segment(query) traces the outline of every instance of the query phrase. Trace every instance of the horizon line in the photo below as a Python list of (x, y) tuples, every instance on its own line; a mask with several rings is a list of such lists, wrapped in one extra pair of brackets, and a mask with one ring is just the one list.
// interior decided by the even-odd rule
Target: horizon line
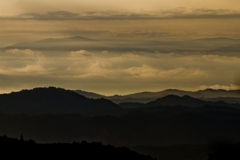
[(0, 91), (0, 95), (7, 94), (9, 94), (19, 92), (26, 90), (31, 90), (41, 88), (54, 88), (67, 90), (74, 91), (81, 91), (96, 94), (103, 96), (109, 97), (112, 96), (123, 96), (136, 94), (143, 93), (155, 93), (162, 92), (170, 90), (182, 91), (187, 92), (195, 92), (209, 90), (218, 91), (222, 90), (223, 91), (240, 91), (240, 89), (227, 89), (217, 88), (219, 89), (209, 87), (204, 89), (193, 90), (189, 90), (173, 88), (164, 89), (157, 91), (144, 91), (134, 92), (130, 92), (126, 94), (117, 94), (119, 93), (113, 94), (103, 94), (98, 92), (86, 90), (78, 89), (70, 89), (66, 87), (67, 88), (62, 87), (52, 86), (41, 86), (43, 87), (38, 87), (18, 89), (9, 91), (1, 92), (1, 89)]

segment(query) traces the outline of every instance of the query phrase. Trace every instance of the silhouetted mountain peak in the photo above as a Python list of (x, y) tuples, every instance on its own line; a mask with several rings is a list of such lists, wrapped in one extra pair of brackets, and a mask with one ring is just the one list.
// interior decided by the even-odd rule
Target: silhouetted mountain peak
[(74, 99), (87, 99), (87, 98), (74, 92), (70, 90), (66, 90), (62, 88), (50, 87), (38, 87), (40, 88), (36, 88), (29, 90), (22, 90), (18, 92), (13, 92), (9, 94), (4, 94), (7, 95), (11, 95), (15, 96), (15, 98), (19, 97), (20, 98), (26, 98), (32, 101), (33, 99), (36, 100), (41, 100), (39, 99), (45, 100), (49, 100), (53, 101), (55, 100), (62, 101), (63, 99), (63, 98), (67, 100)]
[(109, 100), (105, 99), (90, 99), (76, 93), (76, 92), (60, 88), (52, 87), (45, 88), (35, 88), (31, 90), (24, 90), (17, 92), (13, 92), (9, 94), (4, 94), (0, 95), (0, 101), (1, 105), (0, 107), (0, 111), (8, 113), (16, 113), (37, 114), (49, 113), (56, 114), (78, 114), (104, 114), (103, 110), (107, 114), (109, 110), (119, 109), (120, 107)]
[(174, 89), (165, 89), (167, 90), (163, 90), (162, 92), (167, 91), (180, 91), (182, 90)]
[(207, 89), (195, 91), (189, 91), (174, 89), (167, 89), (162, 91), (156, 92), (148, 92), (148, 91), (124, 95), (104, 96), (104, 95), (83, 91), (74, 91), (89, 98), (105, 98), (110, 100), (116, 103), (121, 104), (119, 103), (130, 102), (147, 103), (153, 101), (154, 101), (159, 98), (164, 97), (168, 95), (176, 95), (181, 97), (185, 95), (187, 95), (191, 97), (214, 102), (221, 100), (228, 103), (240, 103), (239, 96), (240, 98), (240, 90), (231, 90), (217, 89), (207, 88)]
[(198, 90), (201, 91), (210, 91), (214, 92), (221, 91), (228, 91), (223, 89), (217, 89), (207, 88), (203, 90)]
[(35, 43), (49, 43), (53, 42), (51, 43), (56, 42), (72, 42), (76, 41), (74, 42), (83, 41), (94, 41), (96, 40), (85, 37), (78, 36), (74, 36), (74, 37), (58, 38), (49, 38), (34, 42)]
[(156, 100), (157, 101), (169, 101), (170, 99), (170, 101), (174, 100), (178, 100), (182, 99), (182, 97), (175, 95), (172, 94), (165, 96)]
[(163, 97), (151, 102), (147, 103), (147, 106), (175, 106), (179, 105), (182, 106), (195, 107), (202, 106), (208, 103), (206, 102), (196, 98), (191, 97), (187, 95), (182, 96), (182, 97), (175, 95), (168, 95), (164, 97)]
[(67, 38), (64, 39), (70, 40), (83, 41), (94, 41), (96, 40), (85, 37), (79, 36), (76, 36)]

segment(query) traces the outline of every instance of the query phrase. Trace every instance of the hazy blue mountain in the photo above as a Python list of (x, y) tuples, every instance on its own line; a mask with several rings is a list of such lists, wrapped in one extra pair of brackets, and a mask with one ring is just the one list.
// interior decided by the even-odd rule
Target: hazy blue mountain
[(104, 99), (90, 99), (78, 94), (75, 92), (68, 90), (61, 89), (61, 88), (50, 87), (48, 88), (36, 88), (32, 90), (23, 90), (19, 92), (13, 92), (9, 94), (0, 94), (0, 111), (5, 113), (24, 114), (42, 114), (46, 113), (55, 114), (72, 114), (93, 115), (102, 115), (102, 114), (106, 115), (109, 113), (120, 109), (120, 107), (112, 102), (108, 100)]
[(179, 41), (174, 43), (175, 48), (178, 48), (180, 52), (181, 51), (205, 51), (214, 50), (219, 47), (226, 47), (231, 45), (235, 45), (240, 43), (240, 40), (238, 39), (234, 39), (222, 37), (217, 37), (215, 38), (208, 38), (198, 39), (183, 41)]
[(74, 36), (76, 37), (58, 38), (50, 38), (37, 41), (33, 42), (25, 43), (18, 43), (4, 48), (5, 50), (12, 49), (29, 49), (33, 50), (50, 51), (68, 51), (81, 50), (85, 48), (88, 48), (96, 42), (96, 40), (84, 37), (78, 36)]
[(76, 42), (80, 42), (89, 41), (89, 42), (96, 41), (96, 40), (84, 37), (78, 36), (74, 36), (76, 37), (59, 38), (50, 38), (37, 41), (33, 42), (35, 44), (41, 43), (43, 44), (47, 43), (45, 44), (50, 43), (59, 43), (74, 42), (72, 43)]
[(240, 104), (231, 104), (221, 101), (212, 102), (210, 101), (206, 101), (191, 97), (186, 95), (181, 97), (176, 95), (170, 95), (160, 98), (157, 99), (157, 100), (146, 103), (147, 104), (132, 102), (128, 102), (120, 103), (119, 105), (123, 108), (136, 108), (149, 107), (153, 107), (170, 106), (179, 106), (194, 107), (213, 106), (223, 106), (227, 107), (240, 108)]
[(16, 49), (14, 48), (19, 49), (28, 49), (27, 46), (31, 46), (32, 43), (28, 42), (20, 42), (15, 44), (14, 44), (10, 46), (3, 48), (6, 49)]
[(211, 51), (220, 52), (234, 52), (239, 53), (236, 55), (239, 55), (240, 47), (240, 42), (239, 44), (231, 45), (217, 48)]
[(114, 102), (115, 103), (134, 102), (139, 103), (147, 103), (156, 100), (156, 99), (170, 95), (184, 96), (186, 95), (195, 98), (201, 99), (207, 101), (212, 101), (214, 102), (219, 101), (223, 101), (227, 103), (240, 103), (240, 90), (229, 90), (217, 89), (219, 90), (212, 89), (208, 89), (196, 91), (186, 91), (174, 89), (167, 89), (169, 90), (165, 90), (157, 92), (142, 92), (131, 94), (126, 95), (122, 95), (106, 96), (95, 93), (80, 90), (74, 91), (89, 98), (103, 98), (108, 99)]
[(165, 106), (174, 106), (178, 105), (181, 106), (194, 107), (198, 107), (207, 105), (208, 102), (195, 98), (193, 98), (189, 96), (184, 96), (182, 97), (174, 95), (170, 95), (163, 97), (151, 102), (150, 102), (145, 105), (150, 107)]
[(202, 100), (210, 101), (214, 102), (221, 101), (228, 103), (236, 104), (236, 103), (240, 104), (240, 98), (236, 97), (220, 97), (216, 98), (202, 98)]
[(18, 46), (19, 46), (35, 44), (42, 43), (42, 44), (47, 43), (60, 43), (73, 42), (77, 42), (92, 41), (97, 41), (95, 40), (90, 38), (79, 36), (75, 36), (73, 37), (56, 38), (50, 38), (44, 39), (37, 41), (29, 43), (25, 42), (22, 42), (12, 45), (17, 47)]
[(50, 38), (37, 41), (30, 43), (18, 43), (8, 47), (4, 48), (5, 50), (10, 49), (27, 49), (47, 51), (57, 51), (61, 52), (68, 51), (84, 50), (93, 51), (104, 51), (121, 52), (136, 51), (155, 52), (157, 51), (163, 53), (168, 53), (172, 52), (189, 54), (191, 53), (202, 54), (206, 54), (209, 52), (214, 55), (214, 49), (217, 53), (219, 49), (223, 52), (220, 54), (224, 54), (229, 49), (236, 51), (240, 51), (239, 50), (240, 39), (233, 39), (221, 37), (215, 38), (196, 39), (192, 40), (182, 41), (150, 41), (144, 40), (140, 41), (134, 40), (136, 41), (112, 40), (96, 40), (84, 37), (78, 36), (74, 37), (58, 38)]
[[(134, 98), (158, 98), (169, 95), (173, 95), (182, 96), (187, 95), (196, 98), (209, 98), (226, 97), (239, 97), (240, 99), (240, 90), (228, 90), (230, 91), (219, 89), (218, 90), (212, 89), (208, 89), (196, 91), (186, 91), (174, 89), (169, 89), (158, 92), (143, 92), (132, 94), (131, 94), (124, 96), (119, 96), (123, 98), (129, 97)], [(113, 98), (112, 96), (111, 98)]]

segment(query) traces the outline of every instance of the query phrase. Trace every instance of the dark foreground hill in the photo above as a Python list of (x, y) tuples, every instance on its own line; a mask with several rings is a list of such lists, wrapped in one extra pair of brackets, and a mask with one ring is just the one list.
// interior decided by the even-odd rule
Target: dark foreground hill
[(16, 114), (47, 114), (45, 113), (52, 114), (78, 114), (94, 116), (95, 115), (102, 115), (102, 114), (106, 115), (114, 112), (115, 111), (120, 109), (120, 107), (112, 102), (108, 100), (104, 99), (93, 99), (87, 98), (72, 91), (53, 87), (47, 88), (37, 88), (30, 90), (23, 90), (19, 92), (13, 92), (9, 94), (0, 94), (0, 111), (5, 113)]
[(133, 146), (137, 145), (152, 146), (163, 146), (185, 144), (206, 144), (222, 140), (225, 140), (231, 142), (240, 142), (240, 110), (226, 107), (213, 107), (209, 106), (197, 108), (192, 108), (179, 106), (171, 107), (165, 106), (167, 107), (156, 107), (141, 109), (131, 109), (125, 115), (116, 117), (114, 116), (105, 116), (87, 117), (75, 114), (63, 115), (53, 115), (49, 114), (43, 115), (18, 115), (0, 114), (0, 133), (6, 135), (13, 137), (16, 137), (22, 134), (27, 138), (32, 138), (37, 141), (42, 143), (51, 142), (64, 142), (81, 141), (85, 140), (90, 141), (99, 141), (107, 144), (111, 144), (117, 146)]
[[(138, 110), (133, 109), (128, 115), (117, 117), (109, 116), (87, 117), (76, 115), (16, 115), (0, 114), (0, 134), (13, 137), (17, 137), (22, 133), (27, 140), (31, 138), (41, 143), (55, 143), (59, 142), (66, 143), (70, 143), (74, 141), (102, 142), (104, 144), (108, 144), (120, 147), (124, 146), (143, 154), (149, 154), (161, 160), (207, 160), (207, 156), (211, 150), (206, 145), (222, 141), (232, 143), (240, 142), (240, 111), (237, 109), (231, 109), (223, 107), (210, 107), (190, 108), (178, 106), (170, 107), (164, 107)], [(54, 148), (53, 145), (49, 145), (51, 151)], [(60, 152), (65, 152), (60, 149), (57, 150)], [(81, 154), (78, 150), (74, 152)]]
[[(150, 154), (162, 160), (175, 160), (174, 156), (168, 155), (179, 155), (178, 160), (206, 160), (207, 153), (210, 152), (203, 146), (222, 141), (232, 143), (240, 142), (240, 109), (229, 104), (221, 102), (208, 102), (187, 96), (182, 97), (170, 95), (146, 104), (141, 104), (137, 103), (124, 109), (108, 100), (102, 99), (90, 99), (71, 91), (58, 88), (51, 87), (49, 88), (38, 88), (31, 90), (26, 90), (9, 94), (0, 95), (0, 134), (13, 137), (17, 137), (22, 133), (27, 139), (31, 138), (41, 143), (57, 143), (55, 142), (69, 143), (76, 141), (102, 142), (104, 144), (108, 144), (120, 147), (125, 146), (145, 154)], [(164, 157), (162, 153), (167, 153)]]
[(38, 158), (52, 158), (57, 159), (55, 158), (78, 159), (88, 159), (95, 160), (93, 159), (116, 160), (134, 159), (139, 160), (155, 160), (150, 156), (143, 155), (124, 147), (119, 148), (109, 145), (103, 145), (102, 143), (98, 142), (87, 143), (86, 141), (79, 143), (75, 142), (71, 143), (54, 143), (42, 144), (36, 143), (32, 140), (24, 141), (23, 137), (19, 140), (15, 138), (9, 138), (6, 136), (0, 136), (0, 146), (2, 151), (6, 150), (15, 153), (19, 154), (8, 154), (8, 152), (1, 152), (1, 156), (5, 156), (10, 159), (16, 156), (19, 158), (29, 158), (33, 159)]

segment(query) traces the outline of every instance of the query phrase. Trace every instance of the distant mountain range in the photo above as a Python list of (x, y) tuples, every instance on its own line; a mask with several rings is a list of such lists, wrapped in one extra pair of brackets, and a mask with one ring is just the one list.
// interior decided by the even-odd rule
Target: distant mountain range
[(80, 45), (87, 45), (87, 44), (83, 42), (94, 42), (96, 41), (92, 39), (79, 36), (74, 36), (76, 37), (60, 38), (50, 38), (37, 41), (33, 42), (22, 42), (3, 48), (7, 50), (10, 49), (23, 49), (42, 50), (46, 50), (44, 51), (53, 50), (57, 50), (55, 51), (62, 50), (78, 50), (77, 46)]
[[(0, 112), (11, 114), (28, 114), (32, 115), (39, 114), (79, 114), (85, 116), (97, 116), (110, 115), (114, 116), (125, 115), (132, 111), (124, 109), (141, 108), (161, 107), (166, 106), (176, 106), (189, 107), (191, 108), (208, 106), (221, 107), (240, 108), (240, 104), (232, 104), (221, 101), (212, 102), (203, 100), (196, 98), (191, 97), (187, 95), (181, 96), (169, 94), (173, 91), (180, 94), (187, 93), (187, 92), (175, 90), (167, 90), (162, 92), (152, 93), (141, 93), (129, 95), (124, 96), (124, 98), (118, 96), (108, 97), (89, 92), (80, 91), (76, 92), (59, 88), (51, 87), (46, 88), (35, 88), (31, 90), (23, 90), (19, 92), (13, 92), (9, 94), (0, 94)], [(208, 90), (200, 91), (201, 95), (205, 94), (208, 96), (213, 96), (212, 94), (216, 92), (215, 96), (224, 94), (233, 95), (236, 91), (237, 93), (240, 91)], [(150, 99), (150, 95), (160, 96), (163, 96), (147, 103), (133, 102), (127, 102), (127, 100), (133, 100), (132, 97), (139, 101), (141, 97)], [(117, 104), (110, 100), (116, 100), (116, 97), (119, 97), (119, 100), (124, 101), (123, 103)], [(200, 92), (189, 92), (195, 94)]]
[(220, 101), (214, 102), (201, 100), (196, 98), (192, 98), (192, 97), (186, 95), (181, 97), (179, 96), (173, 95), (169, 95), (161, 98), (158, 98), (157, 100), (149, 102), (145, 104), (139, 103), (130, 102), (120, 103), (119, 105), (123, 108), (136, 108), (149, 107), (168, 106), (182, 106), (194, 108), (196, 107), (211, 106), (220, 106), (231, 107), (235, 108), (235, 107), (240, 109), (240, 104), (231, 104), (224, 102)]
[(178, 53), (187, 53), (192, 52), (196, 53), (201, 52), (201, 54), (208, 53), (214, 54), (214, 52), (218, 52), (222, 54), (226, 52), (229, 54), (237, 54), (239, 51), (240, 39), (233, 39), (221, 37), (213, 38), (208, 38), (191, 40), (183, 41), (139, 41), (109, 40), (96, 40), (84, 37), (78, 36), (73, 37), (61, 38), (50, 38), (28, 43), (21, 42), (4, 48), (1, 50), (18, 49), (26, 49), (39, 50), (47, 52), (56, 51), (60, 52), (69, 51), (83, 50), (94, 51), (106, 51), (119, 52), (138, 51), (155, 52), (157, 51), (163, 53), (175, 52)]
[(156, 99), (164, 97), (169, 95), (184, 96), (186, 95), (191, 97), (200, 99), (208, 101), (215, 101), (213, 102), (219, 101), (223, 101), (227, 103), (240, 103), (240, 90), (226, 90), (220, 89), (216, 90), (212, 89), (208, 89), (196, 91), (186, 91), (174, 89), (167, 89), (169, 90), (165, 90), (157, 92), (142, 92), (126, 95), (122, 95), (106, 96), (91, 92), (88, 92), (80, 90), (78, 90), (74, 91), (89, 98), (103, 98), (108, 99), (116, 103), (130, 102), (147, 103), (153, 101), (157, 100)]
[(240, 44), (236, 44), (234, 45), (233, 45), (222, 47), (217, 48), (211, 51), (217, 52), (215, 51), (220, 52), (236, 52), (236, 53), (240, 51)]

